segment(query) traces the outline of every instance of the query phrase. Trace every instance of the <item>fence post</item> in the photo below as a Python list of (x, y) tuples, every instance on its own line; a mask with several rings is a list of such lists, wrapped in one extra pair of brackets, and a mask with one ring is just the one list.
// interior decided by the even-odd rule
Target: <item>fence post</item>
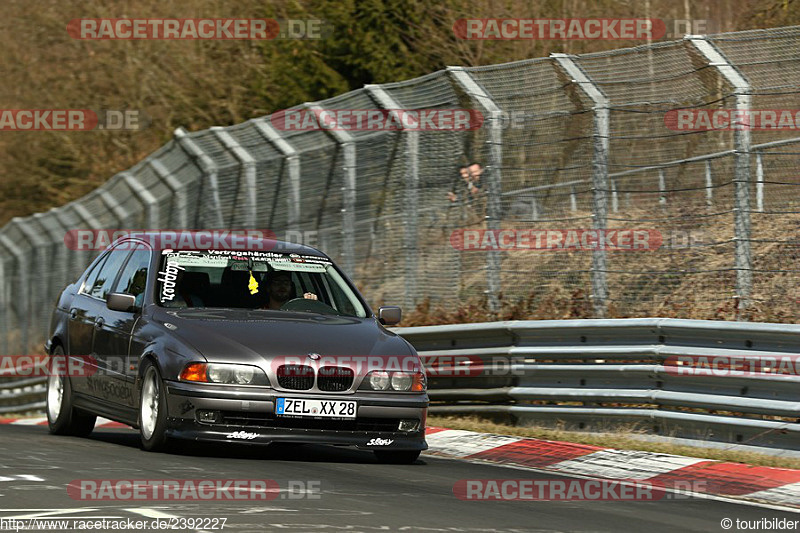
[[(300, 161), (297, 150), (264, 118), (253, 120), (254, 125), (261, 135), (279, 151), (283, 154), (288, 168), (289, 185), (287, 229), (290, 230), (300, 230), (300, 207), (301, 203), (300, 174)], [(269, 228), (273, 229), (274, 209), (270, 214)], [(280, 180), (283, 174), (282, 168)]]
[(612, 196), (612, 209), (614, 213), (618, 213), (618, 195), (615, 180), (611, 179), (610, 181)]
[[(750, 245), (751, 230), (750, 215), (750, 159), (751, 137), (749, 128), (736, 128), (734, 132), (734, 155), (735, 159), (734, 178), (735, 187), (734, 212), (735, 267), (737, 275), (736, 289), (740, 310), (748, 307), (752, 283), (752, 263)], [(727, 59), (721, 51), (703, 35), (688, 35), (684, 37), (708, 60), (710, 66), (715, 67), (734, 89), (737, 110), (745, 117), (751, 105), (750, 83)]]
[[(27, 271), (34, 276), (35, 280), (29, 280), (30, 286), (25, 289), (29, 291), (28, 320), (32, 320), (42, 326), (44, 315), (50, 310), (49, 305), (43, 305), (50, 292), (49, 277), (45, 272), (52, 268), (52, 264), (47, 260), (43, 250), (47, 245), (47, 241), (43, 238), (41, 233), (37, 232), (30, 228), (27, 221), (19, 217), (14, 217), (8, 225), (16, 225), (31, 245), (32, 257), (28, 257), (28, 262), (31, 266)], [(28, 330), (33, 329), (30, 324)], [(39, 332), (34, 335), (40, 337)], [(46, 331), (46, 326), (42, 329)], [(28, 346), (25, 347), (27, 353)]]
[(180, 182), (175, 176), (174, 177), (162, 162), (153, 158), (148, 158), (147, 163), (163, 183), (169, 188), (173, 195), (173, 208), (171, 211), (171, 217), (174, 212), (177, 226), (177, 229), (188, 229), (188, 204), (185, 184)]
[[(356, 171), (356, 145), (353, 137), (348, 131), (329, 128), (325, 130), (338, 144), (343, 153), (344, 159), (344, 172), (342, 188), (343, 195), (342, 216), (342, 262), (344, 270), (351, 276), (355, 276), (355, 212), (357, 188)], [(318, 116), (325, 110), (318, 105), (311, 104), (306, 107)]]
[(121, 173), (122, 178), (125, 183), (131, 190), (140, 202), (145, 206), (146, 216), (146, 229), (157, 229), (159, 225), (159, 208), (157, 200), (154, 195), (141, 184), (133, 175), (126, 171)]
[[(47, 215), (44, 213), (37, 213), (32, 216), (44, 231), (48, 238), (48, 242), (52, 252), (49, 259), (51, 265), (58, 265), (49, 267), (49, 272), (48, 297), (54, 302), (62, 288), (73, 281), (67, 275), (67, 271), (63, 269), (68, 267), (68, 256), (71, 251), (66, 248), (64, 227), (55, 228), (52, 221), (61, 226), (60, 221), (54, 216), (50, 216), (51, 221), (46, 220)], [(101, 187), (99, 191), (105, 191)], [(51, 311), (48, 306), (48, 313)], [(48, 322), (45, 326), (50, 326)]]
[(762, 156), (764, 154), (760, 151), (756, 151), (756, 190), (757, 206), (756, 210), (760, 212), (764, 212), (764, 176)]
[[(571, 185), (570, 202), (570, 208), (572, 212), (578, 211), (577, 210), (577, 203), (575, 187)], [(616, 197), (616, 192), (615, 194), (615, 199)]]
[(102, 187), (95, 189), (100, 199), (109, 211), (113, 213), (119, 224), (124, 224), (127, 220), (129, 213), (122, 206), (119, 202), (109, 191)]
[[(8, 304), (14, 303), (17, 311), (18, 325), (21, 331), (21, 353), (26, 354), (28, 350), (30, 322), (30, 293), (29, 295), (30, 283), (25, 254), (11, 239), (0, 232), (0, 244), (8, 250), (15, 258), (18, 271), (18, 278), (19, 282), (16, 288), (16, 297), (9, 295), (9, 300)], [(14, 289), (13, 284), (10, 288)]]
[(667, 202), (666, 193), (666, 184), (665, 173), (662, 167), (658, 172), (659, 198), (659, 203), (662, 207), (662, 208), (666, 206)]
[[(51, 268), (51, 270), (49, 294), (55, 299), (57, 291), (70, 282), (66, 279), (59, 279), (55, 274), (68, 262), (65, 256), (70, 251), (66, 249), (65, 240), (65, 233), (57, 229), (46, 223), (45, 219), (46, 213), (36, 213), (32, 215), (39, 225), (46, 233), (49, 239), (48, 243), (52, 248), (52, 255), (50, 259), (54, 265), (58, 265), (59, 268)], [(60, 222), (53, 215), (52, 220), (60, 225)]]
[(10, 277), (6, 275), (5, 268), (5, 263), (2, 256), (0, 256), (0, 348), (2, 351), (0, 355), (11, 355), (9, 352), (9, 341), (10, 307), (7, 295), (7, 286), (10, 286)]
[[(447, 67), (447, 71), (470, 98), (478, 102), (487, 113), (489, 126), (488, 131), (489, 158), (484, 172), (487, 188), (487, 210), (486, 217), (488, 230), (493, 231), (499, 230), (502, 217), (502, 145), (503, 123), (502, 110), (482, 86), (478, 84), (468, 70), (461, 67)], [(487, 273), (488, 307), (491, 312), (496, 313), (500, 311), (499, 294), (502, 290), (501, 277), (501, 264), (500, 251), (490, 250), (487, 254)]]
[[(79, 200), (67, 205), (76, 213), (77, 217), (89, 226), (93, 230), (98, 230), (102, 229), (102, 226), (98, 220), (87, 210), (85, 206), (79, 203)], [(78, 255), (79, 251), (74, 254), (76, 264), (72, 277), (79, 275), (86, 268), (88, 261), (80, 261), (81, 257)], [(97, 255), (97, 251), (92, 251), (91, 256)]]
[(712, 208), (713, 204), (713, 180), (712, 175), (711, 164), (710, 160), (706, 160), (705, 165), (706, 191), (706, 204), (707, 208)]
[(251, 228), (255, 228), (256, 222), (256, 164), (255, 160), (227, 131), (220, 127), (212, 127), (211, 130), (224, 147), (236, 158), (240, 165), (240, 174), (239, 181), (237, 185), (236, 202), (234, 208), (235, 212), (240, 210), (240, 201), (244, 190), (244, 209), (245, 225)]
[[(64, 261), (66, 270), (65, 278), (70, 279), (78, 269), (79, 256), (77, 251), (68, 249), (66, 253), (66, 260)], [(51, 208), (49, 211), (65, 231), (66, 232), (73, 228), (65, 221), (63, 207)], [(93, 227), (90, 229), (99, 229), (94, 227)]]
[[(607, 228), (608, 196), (609, 187), (608, 168), (610, 121), (607, 96), (585, 73), (569, 54), (551, 54), (551, 56), (569, 77), (594, 102), (593, 161), (592, 183), (593, 187), (593, 229), (604, 232)], [(598, 249), (592, 251), (592, 292), (594, 312), (597, 317), (605, 317), (608, 292), (606, 258), (606, 250)]]
[[(209, 188), (211, 196), (211, 202), (210, 225), (215, 229), (222, 229), (224, 225), (221, 206), (217, 176), (218, 176), (218, 170), (216, 165), (213, 161), (191, 138), (183, 128), (177, 128), (174, 133), (175, 138), (180, 146), (184, 151), (195, 163), (201, 171), (204, 177), (204, 185)], [(198, 206), (201, 208), (196, 209), (195, 226), (198, 227), (198, 220), (202, 213), (206, 212), (205, 206)]]
[[(417, 282), (418, 276), (418, 209), (419, 179), (419, 130), (406, 130), (404, 126), (402, 132), (405, 138), (405, 159), (403, 217), (405, 258), (404, 279), (405, 285), (403, 306), (409, 310), (413, 309), (417, 302), (418, 290)], [(366, 85), (365, 89), (381, 108), (387, 110), (397, 110), (403, 108), (379, 85)], [(392, 111), (398, 124), (404, 124), (396, 111)]]

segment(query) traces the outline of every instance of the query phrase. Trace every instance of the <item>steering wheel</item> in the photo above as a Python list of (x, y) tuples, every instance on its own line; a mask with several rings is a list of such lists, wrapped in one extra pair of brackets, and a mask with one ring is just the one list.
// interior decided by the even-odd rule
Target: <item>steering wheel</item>
[(340, 313), (330, 306), (318, 300), (302, 298), (295, 298), (288, 301), (281, 306), (279, 310), (310, 312), (315, 313), (340, 315)]

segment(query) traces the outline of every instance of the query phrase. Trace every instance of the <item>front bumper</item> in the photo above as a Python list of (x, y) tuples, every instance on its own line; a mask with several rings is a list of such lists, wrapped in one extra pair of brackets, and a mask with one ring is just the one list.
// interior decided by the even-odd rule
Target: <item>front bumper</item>
[[(280, 391), (263, 388), (232, 387), (178, 382), (166, 382), (168, 409), (168, 437), (208, 442), (238, 442), (251, 444), (290, 443), (305, 443), (350, 446), (367, 450), (426, 450), (425, 423), (428, 404), (427, 394), (391, 394), (360, 391), (350, 394), (324, 394), (299, 391)], [(358, 404), (356, 419), (344, 421), (306, 418), (299, 419), (275, 416), (275, 404), (278, 397), (309, 398), (328, 400), (355, 400)], [(197, 418), (197, 410), (220, 412), (221, 420), (215, 423), (200, 422)], [(420, 420), (418, 429), (412, 432), (398, 431), (399, 420)]]

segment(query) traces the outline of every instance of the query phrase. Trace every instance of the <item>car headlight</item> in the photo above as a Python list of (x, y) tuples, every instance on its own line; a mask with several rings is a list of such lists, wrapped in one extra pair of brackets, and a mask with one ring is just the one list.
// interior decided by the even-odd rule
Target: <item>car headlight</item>
[(380, 371), (372, 371), (369, 376), (369, 383), (370, 387), (374, 390), (388, 390), (390, 383), (390, 377), (388, 372)]
[(423, 372), (410, 373), (397, 371), (391, 372), (377, 370), (369, 373), (362, 382), (358, 390), (394, 391), (403, 392), (424, 392), (427, 386), (426, 377)]
[(391, 383), (392, 389), (399, 391), (407, 391), (411, 389), (412, 383), (412, 375), (404, 372), (393, 372), (391, 379)]
[(180, 380), (184, 381), (241, 385), (257, 385), (268, 386), (269, 382), (265, 373), (258, 367), (247, 365), (208, 363), (189, 363), (183, 370), (180, 375)]

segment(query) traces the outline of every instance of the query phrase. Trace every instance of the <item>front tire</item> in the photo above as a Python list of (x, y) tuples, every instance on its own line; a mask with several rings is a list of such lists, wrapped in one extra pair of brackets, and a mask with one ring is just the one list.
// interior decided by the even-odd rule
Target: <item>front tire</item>
[(419, 458), (421, 451), (382, 451), (375, 450), (374, 453), (379, 462), (386, 464), (412, 464)]
[(139, 419), (140, 437), (142, 448), (147, 451), (156, 452), (167, 451), (170, 445), (170, 441), (166, 434), (167, 418), (167, 410), (166, 391), (158, 369), (150, 360), (144, 364), (140, 398)]
[(73, 407), (71, 383), (68, 376), (62, 375), (68, 367), (64, 351), (61, 346), (56, 346), (50, 359), (49, 375), (47, 383), (46, 404), (49, 432), (55, 435), (67, 435), (84, 437), (89, 435), (93, 430), (96, 422), (96, 416), (79, 411)]

